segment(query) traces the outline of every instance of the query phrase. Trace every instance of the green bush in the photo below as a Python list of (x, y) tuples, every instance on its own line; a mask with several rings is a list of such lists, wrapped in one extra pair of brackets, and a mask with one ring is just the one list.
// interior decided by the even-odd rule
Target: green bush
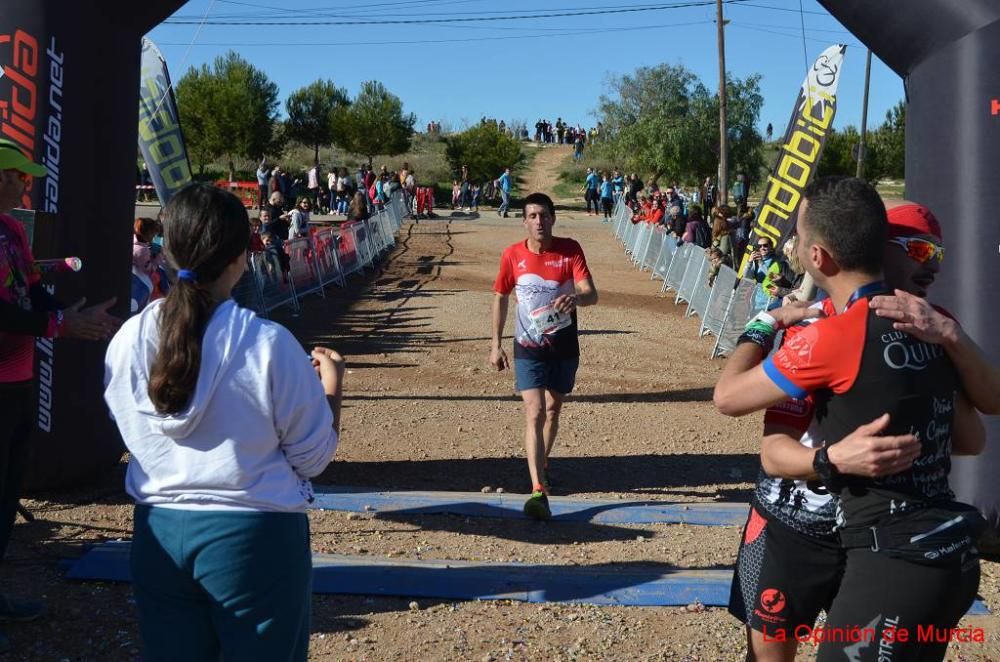
[(524, 157), (520, 141), (508, 136), (489, 124), (475, 126), (445, 139), (445, 155), (454, 178), (458, 177), (463, 165), (468, 166), (470, 177), (473, 181), (482, 182), (497, 178), (507, 166), (516, 169), (523, 163)]

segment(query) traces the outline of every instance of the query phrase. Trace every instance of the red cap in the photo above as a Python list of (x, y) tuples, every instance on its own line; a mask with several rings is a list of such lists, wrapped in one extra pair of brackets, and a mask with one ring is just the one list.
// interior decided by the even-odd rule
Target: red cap
[(941, 225), (934, 215), (926, 206), (914, 203), (909, 203), (888, 210), (888, 235), (890, 239), (897, 237), (922, 234), (931, 235), (941, 241), (943, 240)]

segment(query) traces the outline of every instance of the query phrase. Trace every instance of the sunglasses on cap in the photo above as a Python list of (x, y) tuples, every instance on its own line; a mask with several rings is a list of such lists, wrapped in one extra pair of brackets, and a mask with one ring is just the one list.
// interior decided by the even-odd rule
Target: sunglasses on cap
[(943, 259), (944, 248), (933, 242), (925, 239), (913, 237), (898, 237), (888, 240), (892, 243), (902, 246), (906, 251), (908, 257), (922, 264), (928, 262), (935, 257), (940, 263)]

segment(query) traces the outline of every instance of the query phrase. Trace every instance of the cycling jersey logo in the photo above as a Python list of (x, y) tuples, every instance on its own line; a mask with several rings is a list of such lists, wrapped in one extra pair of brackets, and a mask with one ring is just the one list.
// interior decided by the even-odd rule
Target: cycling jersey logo
[(812, 412), (808, 402), (801, 399), (792, 398), (770, 408), (772, 411), (779, 412), (797, 417), (803, 417)]
[(815, 327), (810, 327), (791, 338), (776, 355), (776, 362), (783, 368), (794, 374), (801, 368), (809, 366), (812, 361), (813, 344), (818, 335)]
[(786, 605), (786, 598), (780, 590), (771, 588), (762, 591), (760, 599), (761, 607), (770, 614), (778, 614), (783, 611)]
[(883, 333), (882, 340), (884, 344), (883, 357), (886, 364), (893, 369), (900, 370), (905, 369), (919, 371), (926, 369), (933, 361), (944, 355), (944, 351), (941, 346), (916, 341), (905, 333), (899, 332)]

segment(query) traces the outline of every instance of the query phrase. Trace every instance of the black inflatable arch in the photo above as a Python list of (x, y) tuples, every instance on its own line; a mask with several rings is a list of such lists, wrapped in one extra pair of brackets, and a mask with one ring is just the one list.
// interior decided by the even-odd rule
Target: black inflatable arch
[[(969, 334), (978, 341), (994, 364), (1000, 363), (1000, 295), (996, 292), (1000, 274), (1000, 158), (1000, 4), (994, 0), (882, 0), (818, 0), (897, 74), (904, 78), (907, 101), (906, 130), (906, 198), (929, 206), (942, 223), (948, 253), (932, 298), (955, 313)], [(960, 500), (978, 505), (996, 528), (1000, 523), (1000, 418), (987, 419), (987, 451), (977, 458), (955, 458), (951, 482)]]
[[(114, 313), (127, 315), (130, 289), (130, 230), (133, 218), (141, 37), (184, 3), (178, 0), (73, 0), (5, 0), (0, 6), (0, 121), (0, 134), (17, 142), (34, 160), (46, 164), (51, 175), (34, 183), (30, 196), (21, 205), (55, 213), (54, 228), (38, 227), (39, 234), (51, 239), (38, 248), (39, 257), (80, 256), (84, 261), (83, 272), (53, 277), (57, 297), (68, 303), (85, 294), (92, 303), (116, 295), (119, 303)], [(39, 343), (36, 358), (38, 402), (27, 482), (27, 488), (64, 487), (83, 482), (118, 462), (122, 452), (120, 438), (106, 411), (102, 397), (104, 345), (60, 340)]]
[[(32, 205), (59, 213), (59, 228), (47, 252), (54, 256), (79, 255), (85, 259), (85, 272), (56, 279), (57, 295), (68, 301), (85, 292), (94, 301), (116, 294), (119, 314), (125, 314), (129, 288), (129, 229), (132, 218), (141, 36), (183, 4), (180, 0), (75, 0), (8, 0), (0, 6), (0, 62), (6, 73), (0, 80), (0, 133), (18, 140), (35, 159), (47, 163), (53, 175), (32, 190)], [(823, 5), (907, 82), (907, 198), (929, 205), (943, 222), (949, 250), (937, 295), (954, 312), (995, 362), (1000, 361), (1000, 303), (994, 285), (1000, 278), (1000, 226), (994, 217), (1000, 206), (1000, 179), (996, 164), (1000, 148), (1000, 5), (994, 0), (819, 0)], [(65, 486), (87, 479), (117, 461), (122, 446), (101, 400), (103, 347), (67, 341), (40, 347), (38, 363), (40, 406), (33, 436), (32, 486)], [(957, 463), (953, 481), (962, 498), (980, 505), (996, 524), (1000, 521), (1000, 420), (989, 420), (990, 447), (984, 457)]]

